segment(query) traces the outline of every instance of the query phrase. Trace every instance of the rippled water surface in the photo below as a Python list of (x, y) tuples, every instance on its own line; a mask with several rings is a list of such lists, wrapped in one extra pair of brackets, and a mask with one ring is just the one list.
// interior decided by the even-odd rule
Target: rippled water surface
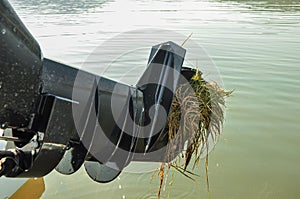
[[(11, 2), (22, 19), (41, 45), (44, 56), (77, 67), (89, 66), (92, 70), (104, 64), (92, 62), (85, 63), (90, 53), (104, 41), (122, 32), (146, 28), (166, 29), (175, 31), (186, 36), (193, 32), (192, 40), (200, 44), (207, 52), (217, 66), (222, 76), (225, 88), (235, 90), (233, 96), (228, 99), (225, 128), (215, 149), (210, 155), (209, 170), (211, 198), (238, 199), (277, 199), (299, 199), (300, 173), (299, 169), (300, 161), (300, 57), (300, 2), (293, 0), (282, 0), (246, 1), (238, 0), (170, 1), (118, 0), (114, 1), (94, 0), (47, 0), (43, 1), (23, 0), (15, 0)], [(151, 172), (140, 174), (123, 174), (115, 181), (106, 185), (94, 183), (82, 169), (74, 175), (66, 176), (53, 172), (46, 177), (46, 191), (42, 198), (147, 198), (155, 198), (157, 191), (157, 178), (150, 183)], [(170, 192), (170, 198), (208, 198), (203, 166), (200, 169), (201, 176), (195, 183), (176, 174), (175, 183), (162, 193), (166, 199)], [(137, 46), (143, 49), (135, 53), (130, 53), (125, 56), (124, 63), (139, 65), (140, 69), (144, 69), (149, 46)], [(131, 66), (127, 65), (119, 68), (112, 67), (107, 75), (119, 79)], [(121, 48), (127, 43), (125, 39), (115, 46)], [(131, 78), (136, 79), (138, 74), (133, 73)]]

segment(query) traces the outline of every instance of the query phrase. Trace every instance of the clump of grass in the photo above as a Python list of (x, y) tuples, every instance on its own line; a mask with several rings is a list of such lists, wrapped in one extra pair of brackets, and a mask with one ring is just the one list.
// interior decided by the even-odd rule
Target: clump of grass
[[(193, 77), (188, 82), (181, 85), (177, 88), (168, 119), (168, 127), (169, 145), (166, 159), (173, 160), (169, 164), (162, 163), (159, 170), (158, 175), (160, 180), (160, 184), (158, 192), (158, 198), (160, 198), (163, 182), (167, 176), (165, 170), (172, 168), (191, 179), (196, 175), (193, 171), (196, 165), (199, 164), (201, 157), (206, 157), (206, 176), (208, 192), (209, 192), (208, 174), (208, 149), (210, 144), (214, 145), (221, 132), (224, 118), (225, 98), (229, 96), (233, 91), (227, 92), (222, 89), (214, 82), (209, 82), (205, 81), (200, 71), (196, 70), (195, 69)], [(192, 171), (188, 170), (188, 166), (192, 164)], [(175, 151), (182, 151), (179, 155)]]

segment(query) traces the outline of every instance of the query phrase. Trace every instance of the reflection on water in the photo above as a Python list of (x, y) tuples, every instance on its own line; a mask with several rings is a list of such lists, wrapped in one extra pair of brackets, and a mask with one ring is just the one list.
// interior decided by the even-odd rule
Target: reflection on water
[[(234, 95), (228, 101), (228, 108), (224, 132), (215, 150), (210, 155), (210, 175), (211, 198), (249, 199), (258, 198), (267, 199), (282, 198), (297, 199), (300, 193), (299, 151), (300, 135), (299, 119), (300, 115), (300, 70), (299, 66), (300, 38), (300, 14), (298, 1), (265, 0), (261, 1), (224, 0), (184, 1), (133, 0), (111, 1), (94, 1), (90, 0), (72, 1), (47, 1), (50, 5), (44, 4), (44, 9), (38, 8), (35, 1), (14, 0), (13, 4), (27, 26), (33, 33), (41, 45), (45, 56), (80, 68), (91, 52), (105, 40), (123, 31), (145, 28), (159, 28), (170, 29), (187, 36), (193, 31), (193, 39), (205, 48), (220, 70), (226, 88), (235, 90)], [(119, 180), (105, 185), (95, 183), (88, 178), (83, 170), (73, 176), (62, 176), (54, 172), (46, 177), (46, 191), (43, 198), (123, 198), (155, 198), (157, 190), (157, 181), (150, 182), (151, 173), (137, 174), (122, 174)], [(169, 189), (172, 198), (207, 198), (206, 184), (203, 167), (201, 167), (201, 177), (194, 183), (177, 174), (174, 184), (168, 187), (163, 196), (167, 198)], [(119, 59), (135, 66), (145, 67), (146, 51), (142, 50)], [(121, 70), (115, 69), (114, 78), (122, 77)], [(120, 41), (119, 46), (126, 45), (126, 40), (135, 38), (131, 36)], [(104, 63), (89, 63), (98, 68)], [(148, 50), (150, 46), (137, 46)], [(98, 56), (107, 56), (105, 53)]]
[(296, 12), (300, 10), (300, 2), (297, 0), (219, 0), (221, 1), (230, 3), (231, 2), (236, 2), (245, 4), (249, 6), (250, 6), (251, 9), (269, 11), (277, 11), (275, 12), (282, 11), (289, 11)]
[(22, 7), (30, 8), (30, 9), (35, 11), (35, 14), (78, 14), (86, 12), (89, 12), (97, 8), (101, 7), (102, 4), (106, 2), (106, 0), (44, 0), (40, 1), (30, 0), (23, 0), (21, 4), (19, 5)]

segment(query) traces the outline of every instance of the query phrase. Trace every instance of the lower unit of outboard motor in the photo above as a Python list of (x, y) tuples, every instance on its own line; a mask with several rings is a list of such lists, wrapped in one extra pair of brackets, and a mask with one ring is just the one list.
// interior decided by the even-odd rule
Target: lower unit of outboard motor
[[(97, 182), (109, 182), (118, 176), (123, 169), (132, 161), (155, 162), (167, 162), (172, 160), (166, 159), (166, 147), (169, 143), (167, 121), (175, 92), (179, 85), (188, 80), (195, 72), (191, 69), (182, 67), (186, 50), (172, 42), (163, 43), (152, 47), (147, 68), (134, 87), (83, 71), (42, 57), (42, 53), (38, 44), (20, 20), (10, 5), (6, 0), (0, 0), (0, 49), (0, 122), (3, 132), (0, 139), (8, 141), (6, 150), (0, 151), (0, 176), (13, 177), (39, 177), (44, 176), (55, 169), (62, 174), (71, 174), (75, 172), (84, 164), (88, 175)], [(179, 153), (181, 148), (176, 149)]]

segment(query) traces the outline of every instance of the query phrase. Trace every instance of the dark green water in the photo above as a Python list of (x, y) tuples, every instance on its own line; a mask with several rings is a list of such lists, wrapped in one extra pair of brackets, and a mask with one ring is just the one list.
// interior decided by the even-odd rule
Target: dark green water
[[(14, 0), (12, 3), (28, 27), (40, 43), (45, 56), (80, 68), (91, 52), (105, 40), (121, 32), (141, 28), (161, 28), (173, 30), (186, 36), (193, 32), (192, 39), (202, 45), (206, 50), (220, 71), (225, 87), (229, 89), (235, 89), (233, 96), (228, 99), (226, 120), (224, 130), (215, 149), (211, 152), (209, 161), (210, 193), (212, 199), (295, 199), (299, 198), (300, 173), (299, 169), (300, 161), (300, 83), (300, 2), (296, 1), (267, 0), (263, 1), (222, 1), (218, 0), (192, 1), (145, 1), (141, 0), (103, 1), (98, 0), (62, 1), (44, 1), (40, 3), (31, 0), (21, 1)], [(84, 198), (156, 198), (158, 178), (150, 184), (151, 171), (144, 174), (122, 174), (118, 180), (106, 185), (100, 185), (91, 181), (82, 169), (74, 175), (66, 176), (53, 172), (46, 177), (46, 191), (42, 198)], [(200, 166), (201, 176), (195, 183), (177, 174), (174, 183), (163, 192), (163, 197), (167, 198), (170, 190), (170, 198), (189, 199), (208, 198), (204, 168)], [(130, 54), (125, 58), (143, 69), (147, 55), (138, 55)], [(115, 78), (121, 77), (126, 69), (114, 70), (109, 74)]]

